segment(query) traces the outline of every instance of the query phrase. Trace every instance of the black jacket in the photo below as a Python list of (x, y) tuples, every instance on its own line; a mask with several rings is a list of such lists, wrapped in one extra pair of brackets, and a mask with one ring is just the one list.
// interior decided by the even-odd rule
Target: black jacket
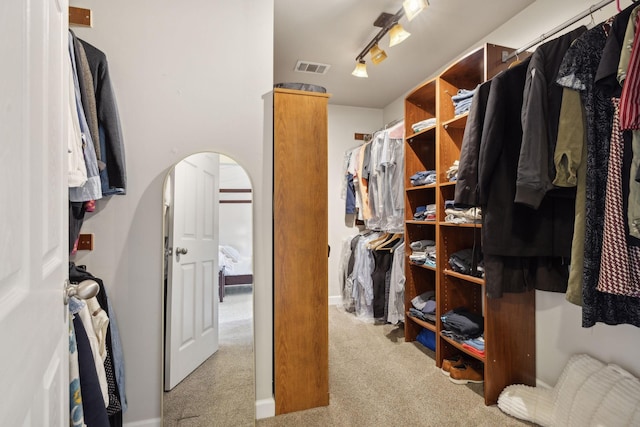
[(554, 223), (556, 217), (574, 218), (574, 200), (570, 198), (562, 199), (558, 202), (545, 198), (537, 211), (515, 202), (517, 171), (522, 139), (521, 113), (523, 101), (523, 94), (529, 58), (519, 64), (497, 75), (492, 81), (486, 110), (478, 161), (479, 199), (483, 212), (482, 245), (484, 254), (508, 256), (560, 256), (569, 257), (573, 230), (573, 224), (564, 224)]

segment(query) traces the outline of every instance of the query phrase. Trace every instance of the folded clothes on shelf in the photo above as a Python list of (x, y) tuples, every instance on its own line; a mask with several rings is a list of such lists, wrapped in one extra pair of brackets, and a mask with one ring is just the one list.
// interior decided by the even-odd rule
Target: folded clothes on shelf
[(436, 118), (432, 118), (424, 120), (418, 122), (411, 125), (413, 131), (416, 133), (428, 128), (432, 127), (436, 125)]
[(418, 206), (415, 211), (413, 215), (413, 219), (420, 221), (430, 221), (435, 220), (436, 208), (436, 204), (431, 204), (424, 206)]
[(435, 245), (435, 241), (426, 239), (424, 240), (420, 240), (411, 242), (410, 245), (410, 249), (418, 251), (422, 251), (429, 247), (434, 247)]
[(423, 314), (434, 314), (436, 310), (435, 295), (435, 291), (427, 291), (415, 297), (411, 300), (412, 306)]
[(457, 181), (457, 177), (459, 166), (459, 160), (455, 160), (454, 162), (449, 168), (446, 172), (447, 179), (451, 182), (456, 181)]
[(456, 116), (464, 113), (470, 110), (472, 103), (472, 98), (475, 93), (475, 89), (471, 90), (465, 89), (459, 89), (456, 95), (452, 96), (451, 100), (452, 100), (454, 107), (454, 112)]
[(476, 207), (468, 208), (445, 207), (445, 222), (454, 223), (480, 223), (482, 219), (481, 209)]
[(478, 277), (484, 277), (484, 266), (482, 258), (482, 253), (476, 250), (475, 252), (471, 249), (464, 249), (451, 254), (448, 262), (453, 271), (463, 274)]
[(409, 255), (409, 258), (410, 262), (417, 265), (424, 265), (427, 259), (426, 254), (425, 252), (418, 252), (414, 251), (413, 253)]
[(468, 311), (465, 307), (461, 307), (449, 311), (441, 316), (442, 328), (445, 335), (462, 342), (466, 340), (479, 337), (484, 331), (484, 320), (482, 316)]
[(412, 186), (420, 186), (422, 185), (435, 184), (437, 175), (435, 170), (427, 170), (425, 171), (420, 171), (411, 176), (410, 179)]

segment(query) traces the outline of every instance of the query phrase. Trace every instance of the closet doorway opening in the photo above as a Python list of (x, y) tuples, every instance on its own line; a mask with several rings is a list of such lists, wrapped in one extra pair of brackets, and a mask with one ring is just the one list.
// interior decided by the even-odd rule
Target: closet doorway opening
[(162, 409), (163, 425), (178, 425), (181, 420), (195, 420), (204, 425), (214, 421), (220, 422), (233, 407), (233, 421), (245, 420), (248, 425), (255, 420), (255, 382), (253, 342), (253, 198), (251, 181), (245, 170), (231, 158), (212, 152), (202, 152), (187, 157), (175, 165), (166, 176), (163, 191), (163, 314), (163, 372)]

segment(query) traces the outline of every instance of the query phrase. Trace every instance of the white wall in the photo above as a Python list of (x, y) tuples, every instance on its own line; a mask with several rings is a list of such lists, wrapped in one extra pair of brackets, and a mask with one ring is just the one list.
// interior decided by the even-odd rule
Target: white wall
[[(195, 152), (210, 150), (229, 155), (245, 168), (253, 182), (255, 212), (271, 212), (272, 165), (269, 115), (270, 101), (262, 97), (271, 91), (273, 80), (273, 0), (242, 0), (226, 1), (189, 0), (180, 2), (165, 0), (114, 0), (107, 2), (76, 0), (71, 5), (93, 9), (93, 28), (74, 28), (75, 33), (107, 54), (125, 136), (128, 179), (128, 194), (98, 202), (97, 212), (89, 214), (82, 232), (95, 232), (95, 251), (77, 258), (93, 273), (104, 280), (115, 309), (121, 331), (126, 364), (128, 408), (124, 422), (151, 425), (149, 419), (159, 424), (161, 393), (162, 258), (161, 221), (162, 184), (166, 173), (176, 162)], [(271, 215), (254, 215), (253, 226), (256, 246), (254, 294), (256, 300), (255, 315), (256, 399), (268, 404), (272, 398), (272, 250)], [(252, 31), (239, 32), (236, 28), (248, 28)]]
[[(562, 294), (536, 291), (537, 378), (541, 382), (551, 385), (555, 384), (568, 359), (574, 354), (584, 352), (604, 361), (618, 364), (640, 377), (640, 358), (636, 357), (640, 350), (640, 329), (626, 325), (611, 326), (600, 324), (588, 329), (581, 328), (581, 308), (568, 303)], [(486, 42), (511, 47), (516, 49), (528, 44), (567, 20), (588, 9), (597, 2), (590, 0), (538, 0), (529, 7), (481, 40), (469, 47), (468, 52)], [(600, 22), (617, 13), (615, 1), (601, 10), (593, 13), (594, 21)], [(385, 117), (398, 114), (400, 100), (404, 98), (404, 94), (385, 108)], [(563, 32), (569, 31), (579, 25), (589, 25), (592, 19), (588, 16)], [(425, 76), (425, 81), (434, 77), (442, 71), (448, 64), (443, 64), (442, 69), (432, 76)], [(626, 7), (631, 4), (630, 0), (621, 0), (621, 7)]]
[(341, 191), (344, 175), (343, 163), (345, 151), (363, 143), (354, 139), (354, 133), (372, 133), (383, 127), (382, 110), (334, 105), (330, 104), (328, 110), (328, 180), (329, 244), (331, 248), (329, 260), (329, 295), (331, 303), (339, 303), (340, 288), (338, 278), (342, 241), (346, 237), (355, 235), (360, 230), (355, 226), (345, 221), (345, 200), (341, 198)]

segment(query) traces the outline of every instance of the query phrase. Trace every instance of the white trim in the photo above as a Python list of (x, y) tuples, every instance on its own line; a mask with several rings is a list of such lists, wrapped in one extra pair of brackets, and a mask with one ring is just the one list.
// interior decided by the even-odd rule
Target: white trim
[(161, 418), (153, 418), (155, 419), (151, 419), (140, 421), (129, 423), (125, 423), (124, 422), (123, 427), (162, 427), (162, 422)]
[(339, 296), (329, 296), (329, 305), (332, 306), (341, 305), (342, 301), (342, 298)]
[(546, 383), (540, 380), (541, 379), (536, 379), (536, 386), (548, 389), (552, 389), (554, 387), (552, 387)]
[(270, 418), (275, 416), (275, 402), (274, 398), (269, 398), (267, 399), (260, 399), (255, 402), (256, 415), (256, 419)]

